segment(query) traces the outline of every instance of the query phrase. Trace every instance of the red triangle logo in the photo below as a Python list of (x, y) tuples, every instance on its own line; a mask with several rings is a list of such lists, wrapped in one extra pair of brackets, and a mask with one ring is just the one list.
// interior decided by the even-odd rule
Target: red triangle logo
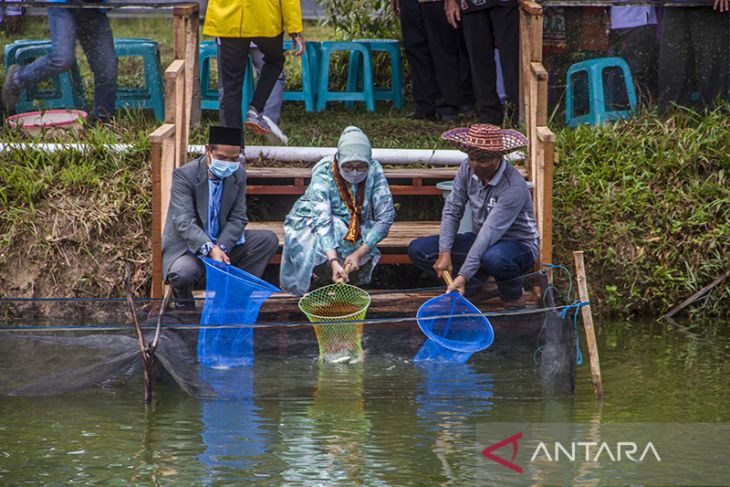
[[(513, 463), (518, 453), (518, 442), (523, 438), (523, 433), (520, 432), (486, 448), (482, 452), (483, 456), (497, 463), (518, 473), (523, 473), (523, 469), (519, 466)], [(512, 444), (513, 453), (511, 460), (507, 460), (492, 453), (508, 444)]]

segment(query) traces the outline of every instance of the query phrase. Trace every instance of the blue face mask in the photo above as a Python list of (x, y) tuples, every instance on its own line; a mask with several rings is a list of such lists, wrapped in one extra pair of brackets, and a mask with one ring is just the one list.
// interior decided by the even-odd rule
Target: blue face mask
[(210, 169), (211, 173), (218, 177), (222, 179), (227, 177), (233, 174), (237, 171), (240, 166), (240, 162), (229, 162), (215, 159), (211, 159)]

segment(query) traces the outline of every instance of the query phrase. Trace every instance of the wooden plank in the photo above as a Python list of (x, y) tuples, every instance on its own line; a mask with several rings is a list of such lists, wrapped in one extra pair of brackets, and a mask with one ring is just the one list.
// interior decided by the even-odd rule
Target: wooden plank
[[(597, 400), (601, 400), (603, 396), (602, 382), (599, 357), (594, 327), (590, 305), (581, 307), (581, 311), (586, 335), (586, 340), (589, 353), (589, 357), (594, 395)], [(589, 302), (589, 297), (586, 278), (584, 260), (584, 256), (582, 250), (573, 252), (576, 269), (576, 277), (580, 300), (583, 302)]]
[(535, 113), (536, 115), (535, 126), (546, 126), (548, 121), (547, 119), (548, 107), (548, 74), (542, 63), (534, 62), (531, 65), (531, 70), (535, 79), (537, 84), (536, 99), (536, 108)]
[[(402, 265), (412, 264), (412, 263), (407, 253), (397, 253), (395, 254), (382, 254), (379, 263), (382, 264), (404, 264)], [(272, 257), (271, 264), (280, 264), (281, 260), (281, 253), (279, 252)]]
[[(418, 222), (408, 221), (402, 222), (394, 222), (387, 237), (377, 245), (380, 248), (405, 248), (414, 239), (419, 237), (438, 234), (440, 229), (440, 222), (436, 221), (420, 221)], [(284, 240), (284, 233), (283, 222), (269, 222), (251, 222), (247, 225), (246, 229), (264, 229), (269, 230), (275, 233), (279, 239), (281, 246)]]
[[(163, 287), (162, 272), (162, 224), (161, 207), (162, 205), (161, 182), (162, 143), (157, 134), (156, 140), (152, 140), (151, 134), (151, 167), (152, 189), (152, 233), (151, 237), (152, 249), (152, 284), (150, 297), (154, 299), (162, 298)], [(158, 128), (153, 134), (161, 130)]]
[(173, 135), (175, 131), (175, 125), (168, 123), (164, 123), (149, 135), (149, 138), (152, 143), (162, 143), (162, 141)]
[(542, 15), (542, 7), (538, 3), (530, 1), (523, 1), (519, 3), (519, 5), (521, 10), (528, 14), (533, 15)]
[(542, 210), (540, 231), (541, 237), (541, 244), (540, 263), (552, 263), (552, 244), (553, 222), (553, 185), (554, 163), (554, 143), (555, 135), (546, 127), (538, 127), (538, 137), (543, 146), (543, 176), (541, 184), (542, 188)]
[(519, 36), (520, 48), (519, 52), (520, 60), (520, 120), (524, 123), (526, 127), (530, 127), (530, 120), (528, 107), (529, 89), (529, 78), (530, 80), (529, 66), (531, 62), (529, 53), (531, 44), (529, 24), (530, 24), (530, 15), (528, 10), (519, 9)]
[(172, 174), (175, 168), (176, 143), (174, 136), (164, 140), (162, 144), (162, 153), (160, 171), (160, 191), (161, 197), (160, 206), (161, 232), (164, 231), (164, 225), (166, 221), (169, 204), (172, 182)]
[[(384, 173), (388, 179), (413, 179), (420, 178), (425, 179), (444, 180), (453, 179), (458, 171), (458, 167), (424, 169), (420, 168), (414, 169), (405, 168), (393, 169), (384, 169)], [(270, 167), (247, 167), (246, 171), (248, 179), (260, 178), (267, 179), (287, 179), (302, 178), (307, 179), (311, 178), (311, 168), (289, 167), (274, 168)], [(515, 166), (522, 175), (526, 176), (527, 171), (523, 165)]]
[(188, 16), (186, 35), (186, 101), (186, 119), (188, 122), (188, 128), (186, 140), (189, 140), (189, 129), (200, 126), (201, 114), (201, 100), (199, 70), (199, 17), (197, 9)]
[[(250, 195), (303, 195), (306, 189), (306, 185), (247, 185), (246, 193)], [(434, 186), (418, 186), (396, 185), (389, 185), (392, 195), (401, 196), (441, 196), (443, 192)]]
[(185, 63), (183, 60), (175, 60), (169, 65), (164, 74), (165, 80), (165, 123), (175, 124), (176, 120), (176, 113), (177, 97), (176, 93), (177, 85), (177, 80), (179, 77), (184, 75)]
[[(369, 310), (370, 315), (376, 314), (415, 315), (418, 309), (425, 301), (442, 293), (441, 289), (427, 291), (390, 291), (374, 290), (370, 291), (371, 303)], [(261, 313), (266, 314), (270, 313), (275, 314), (297, 312), (299, 296), (292, 296), (282, 293), (278, 293), (271, 296), (261, 307)], [(496, 298), (477, 305), (483, 312), (502, 310), (504, 305)], [(533, 308), (537, 307), (537, 300), (534, 292), (527, 290), (524, 295), (529, 307)]]

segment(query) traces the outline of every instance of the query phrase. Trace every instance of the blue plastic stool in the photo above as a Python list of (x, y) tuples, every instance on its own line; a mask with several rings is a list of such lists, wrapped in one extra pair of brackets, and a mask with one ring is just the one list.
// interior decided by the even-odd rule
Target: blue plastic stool
[(162, 80), (159, 47), (156, 41), (149, 39), (114, 39), (115, 52), (117, 57), (141, 57), (143, 61), (145, 82), (142, 88), (132, 88), (117, 85), (116, 108), (152, 109), (158, 121), (164, 120), (164, 92)]
[[(217, 47), (215, 41), (202, 41), (199, 45), (200, 85), (201, 99), (201, 109), (208, 110), (219, 110), (219, 90), (211, 88), (211, 59), (217, 59)], [(253, 96), (254, 88), (254, 75), (253, 62), (249, 56), (242, 89), (242, 109), (244, 117)]]
[[(374, 87), (376, 100), (389, 100), (393, 102), (394, 107), (398, 109), (402, 108), (404, 104), (403, 87), (403, 76), (401, 60), (400, 41), (393, 39), (358, 39), (354, 41), (369, 45), (370, 52), (385, 52), (390, 59), (391, 71), (391, 88)], [(359, 77), (359, 71), (362, 64), (362, 56), (360, 51), (353, 51), (350, 56), (347, 84), (348, 91), (356, 91)], [(350, 106), (353, 102), (346, 102), (346, 106)]]
[[(302, 90), (298, 91), (288, 90), (283, 92), (283, 101), (304, 101), (305, 112), (312, 112), (316, 109), (317, 81), (321, 43), (316, 41), (307, 41), (305, 45), (305, 50), (301, 58), (302, 74)], [(287, 39), (284, 43), (284, 50), (293, 50), (293, 42)]]
[[(628, 65), (621, 57), (609, 57), (589, 60), (573, 64), (567, 72), (566, 120), (568, 127), (575, 127), (580, 124), (586, 124), (597, 125), (606, 121), (630, 117), (635, 113), (637, 102), (632, 76)], [(611, 72), (606, 70), (612, 68), (620, 70), (623, 78), (623, 83), (617, 83), (613, 86), (603, 79)], [(613, 108), (616, 90), (610, 88), (621, 89), (621, 93), (629, 105), (629, 109), (619, 110)]]
[[(324, 41), (321, 45), (321, 60), (319, 74), (317, 94), (317, 111), (323, 111), (328, 101), (359, 101), (364, 102), (369, 112), (375, 112), (375, 95), (372, 74), (372, 63), (370, 49), (368, 44), (353, 42)], [(362, 91), (350, 91), (349, 87), (347, 92), (334, 92), (329, 90), (330, 58), (335, 51), (349, 51), (351, 56), (354, 51), (359, 52), (362, 57), (363, 70), (362, 75)]]
[[(50, 79), (51, 86), (48, 88), (37, 86), (27, 90), (22, 90), (16, 105), (16, 112), (20, 113), (45, 109), (52, 109), (71, 108), (86, 109), (86, 100), (78, 64), (75, 62), (70, 70), (61, 73)], [(6, 69), (13, 64), (25, 65), (51, 52), (51, 43), (47, 41), (21, 41), (16, 45), (5, 46), (6, 57), (5, 62)]]

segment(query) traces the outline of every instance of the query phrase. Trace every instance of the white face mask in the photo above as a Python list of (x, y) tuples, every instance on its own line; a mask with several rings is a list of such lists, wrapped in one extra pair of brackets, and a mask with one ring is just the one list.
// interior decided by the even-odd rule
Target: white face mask
[(368, 170), (360, 170), (362, 171), (354, 170), (348, 170), (344, 168), (340, 171), (343, 178), (348, 182), (352, 184), (358, 184), (363, 181), (367, 178)]

